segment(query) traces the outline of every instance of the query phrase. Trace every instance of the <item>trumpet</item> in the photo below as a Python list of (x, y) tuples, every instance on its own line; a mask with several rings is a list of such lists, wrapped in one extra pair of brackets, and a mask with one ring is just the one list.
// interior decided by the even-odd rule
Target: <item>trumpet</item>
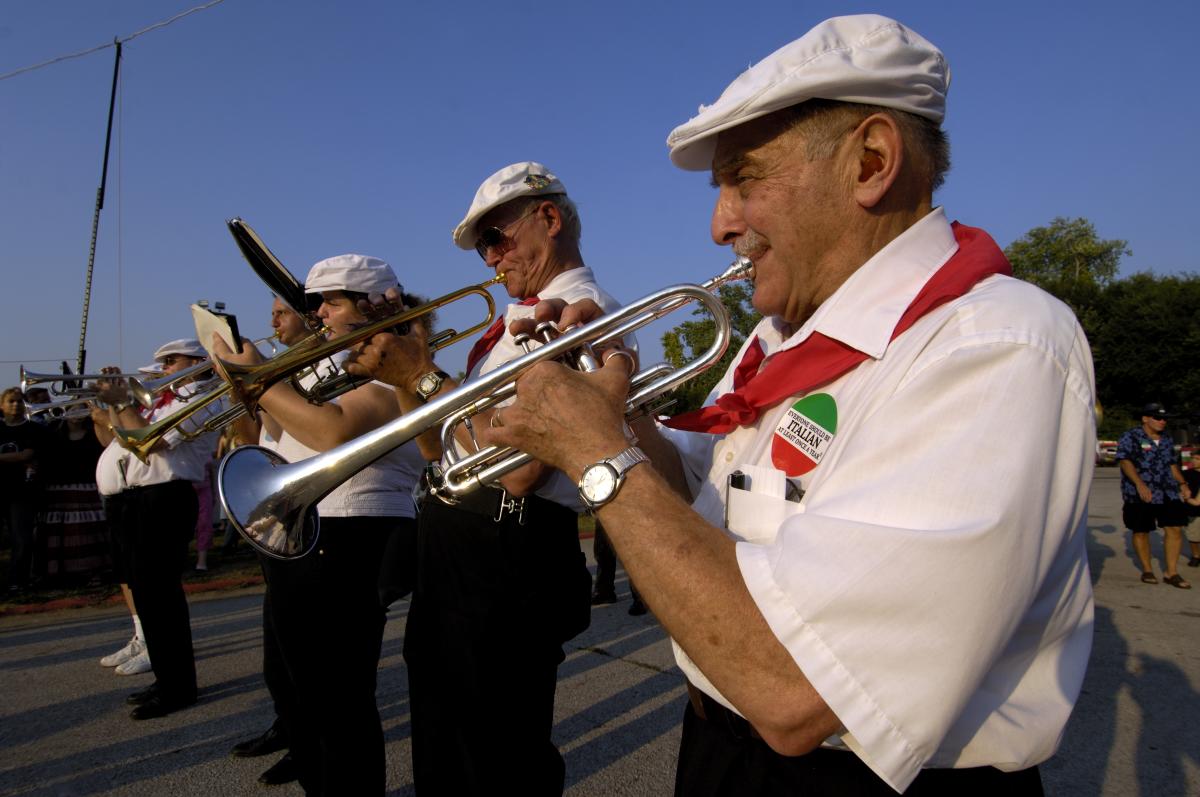
[[(329, 331), (310, 310), (309, 299), (302, 285), (269, 249), (253, 229), (241, 217), (227, 220), (227, 227), (244, 257), (263, 282), (286, 304), (302, 318), (312, 334), (282, 355), (254, 367), (218, 361), (218, 370), (232, 386), (233, 394), (250, 411), (254, 411), (263, 393), (277, 382), (288, 379), (296, 391), (311, 403), (320, 404), (372, 380), (355, 377), (339, 369), (333, 356), (379, 333), (405, 327), (407, 323), (451, 303), (472, 295), (479, 295), (486, 303), (486, 318), (460, 333), (450, 328), (429, 337), (429, 349), (434, 352), (472, 335), (492, 322), (495, 312), (494, 301), (487, 289), (504, 281), (503, 276), (447, 294), (421, 306), (378, 319), (345, 336), (329, 340), (324, 339)], [(304, 386), (312, 380), (303, 378), (310, 374), (318, 377), (309, 387)]]
[(55, 420), (64, 420), (91, 417), (91, 407), (87, 405), (96, 400), (95, 396), (84, 395), (57, 402), (41, 403), (25, 403), (26, 419), (31, 420), (37, 415), (44, 415)]
[(233, 405), (215, 413), (193, 428), (185, 428), (184, 423), (230, 394), (230, 386), (219, 379), (213, 379), (201, 385), (195, 394), (188, 399), (182, 408), (144, 427), (128, 428), (115, 428), (114, 433), (122, 446), (139, 458), (142, 462), (146, 462), (152, 449), (168, 432), (175, 431), (185, 440), (192, 440), (212, 431), (216, 431), (245, 414), (247, 410), (241, 405)]
[[(228, 518), (254, 548), (277, 559), (304, 557), (317, 544), (320, 522), (314, 506), (339, 484), (394, 449), (436, 425), (461, 420), (511, 395), (518, 377), (536, 363), (583, 351), (578, 360), (586, 368), (599, 366), (591, 349), (622, 337), (659, 318), (694, 301), (702, 304), (716, 322), (717, 332), (712, 343), (702, 355), (680, 369), (658, 366), (634, 376), (631, 384), (637, 385), (626, 399), (626, 414), (637, 412), (683, 382), (719, 361), (728, 347), (731, 336), (729, 316), (715, 290), (725, 283), (753, 277), (753, 263), (741, 256), (727, 270), (701, 285), (687, 284), (662, 289), (593, 322), (570, 331), (484, 375), (356, 439), (305, 460), (290, 464), (274, 451), (256, 446), (238, 447), (223, 459), (218, 474), (219, 496)], [(483, 470), (465, 472), (460, 480), (441, 489), (442, 494), (468, 491), (501, 470), (517, 468), (529, 459), (526, 454), (489, 450)]]
[[(113, 429), (123, 447), (145, 462), (154, 446), (169, 432), (175, 431), (185, 440), (192, 440), (220, 429), (248, 413), (247, 408), (240, 404), (233, 404), (204, 418), (198, 425), (187, 426), (193, 418), (230, 394), (231, 387), (218, 376), (196, 385), (195, 390), (189, 394), (177, 396), (185, 405), (171, 414), (143, 427)], [(172, 374), (144, 382), (130, 379), (131, 391), (144, 407), (151, 408), (158, 394), (213, 368), (212, 361), (205, 360)], [(275, 352), (275, 334), (254, 342), (250, 345), (266, 344)]]
[(495, 317), (495, 302), (487, 288), (504, 282), (504, 275), (498, 275), (488, 281), (451, 292), (420, 306), (388, 315), (362, 326), (343, 336), (328, 340), (315, 334), (262, 364), (246, 366), (213, 358), (218, 370), (229, 384), (235, 397), (250, 411), (254, 411), (263, 393), (277, 382), (291, 377), (294, 388), (310, 402), (322, 403), (372, 380), (368, 377), (356, 377), (343, 371), (322, 378), (311, 388), (302, 388), (299, 376), (335, 355), (376, 335), (405, 325), (444, 306), (473, 295), (481, 297), (487, 307), (484, 319), (461, 332), (453, 329), (442, 330), (428, 339), (431, 353), (453, 344), (487, 327)]
[[(129, 377), (129, 389), (134, 398), (146, 409), (152, 409), (158, 395), (166, 390), (193, 379), (206, 372), (213, 369), (213, 364), (206, 359), (198, 363), (171, 374), (147, 380), (137, 377)], [(275, 333), (269, 336), (255, 341), (250, 345), (257, 347), (262, 344), (268, 346), (273, 356), (278, 350)]]
[[(50, 392), (55, 395), (70, 395), (81, 396), (95, 393), (95, 389), (84, 387), (67, 387), (65, 383), (84, 382), (91, 382), (99, 380), (109, 380), (136, 379), (141, 374), (81, 374), (59, 373), (38, 373), (27, 371), (23, 365), (20, 368), (20, 386), (23, 393), (32, 387), (39, 384), (51, 383)], [(54, 383), (62, 383), (62, 387), (56, 389)]]

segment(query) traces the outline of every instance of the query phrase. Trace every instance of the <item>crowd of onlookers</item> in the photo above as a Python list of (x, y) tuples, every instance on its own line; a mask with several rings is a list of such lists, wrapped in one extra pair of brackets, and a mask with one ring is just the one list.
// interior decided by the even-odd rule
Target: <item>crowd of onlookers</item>
[[(4, 422), (0, 426), (0, 548), (12, 551), (5, 584), (9, 598), (33, 590), (78, 587), (111, 581), (110, 542), (102, 502), (96, 486), (96, 463), (103, 449), (94, 432), (93, 422), (85, 413), (80, 417), (56, 418), (45, 412), (27, 413), (27, 407), (51, 403), (50, 393), (42, 388), (21, 389), (13, 386), (0, 394)], [(195, 569), (205, 571), (213, 541), (213, 518), (217, 514), (212, 483), (214, 468), (210, 468), (204, 481), (194, 482), (201, 510), (197, 525)]]

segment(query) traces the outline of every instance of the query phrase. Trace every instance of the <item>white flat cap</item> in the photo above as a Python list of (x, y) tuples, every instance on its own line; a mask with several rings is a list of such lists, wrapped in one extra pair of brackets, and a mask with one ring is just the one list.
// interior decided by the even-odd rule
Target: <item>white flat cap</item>
[(338, 290), (365, 293), (381, 293), (391, 287), (400, 287), (398, 279), (389, 264), (379, 258), (355, 254), (344, 254), (320, 261), (312, 266), (305, 281), (305, 293), (312, 293)]
[(951, 75), (942, 53), (931, 43), (897, 21), (878, 15), (856, 15), (830, 18), (742, 73), (712, 105), (701, 106), (697, 115), (671, 132), (667, 140), (672, 162), (684, 170), (709, 170), (718, 133), (775, 111), (816, 98), (889, 107), (919, 115), (940, 124), (945, 116), (945, 101)]
[(542, 164), (535, 162), (520, 162), (505, 167), (487, 178), (480, 186), (466, 215), (453, 232), (454, 243), (460, 248), (466, 250), (473, 249), (478, 236), (476, 226), (479, 219), (496, 207), (523, 196), (530, 196), (567, 193), (564, 184)]
[(197, 358), (205, 358), (209, 355), (196, 339), (177, 339), (169, 342), (159, 347), (154, 354), (154, 360), (160, 360), (170, 355), (180, 355)]

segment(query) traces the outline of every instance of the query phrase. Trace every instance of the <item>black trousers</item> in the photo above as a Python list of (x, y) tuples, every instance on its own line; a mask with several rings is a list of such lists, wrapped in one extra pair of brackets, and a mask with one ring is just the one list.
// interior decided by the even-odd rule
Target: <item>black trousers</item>
[(29, 585), (33, 574), (33, 563), (36, 546), (35, 534), (37, 509), (37, 497), (33, 495), (16, 495), (7, 497), (0, 503), (9, 532), (12, 549), (8, 579), (9, 587), (24, 588)]
[(295, 688), (287, 669), (274, 619), (275, 610), (273, 605), (272, 584), (276, 569), (289, 567), (290, 563), (259, 554), (265, 585), (262, 609), (263, 639), (262, 646), (262, 664), (264, 681), (272, 700), (276, 716), (275, 727), (285, 738), (290, 740), (290, 733), (299, 716), (299, 706)]
[(278, 712), (288, 732), (291, 751), (300, 768), (300, 782), (308, 795), (380, 795), (385, 791), (386, 766), (382, 728), (375, 697), (376, 675), (386, 614), (379, 604), (377, 580), (388, 536), (400, 519), (388, 517), (358, 517), (354, 518), (322, 518), (317, 550), (300, 559), (270, 564), (269, 596), (265, 632), (273, 636), (281, 668), (266, 677)]
[(197, 684), (189, 612), (182, 584), (182, 573), (187, 564), (189, 544), (195, 529), (197, 514), (197, 496), (189, 481), (177, 480), (123, 491), (117, 505), (120, 511), (120, 533), (128, 580), (141, 623), (156, 682), (163, 693), (173, 698), (192, 699), (196, 696)]
[[(686, 703), (675, 788), (675, 797), (794, 797), (798, 795), (829, 795), (833, 797), (895, 797), (896, 792), (874, 773), (853, 753), (819, 748), (803, 756), (783, 756), (770, 749), (765, 742), (751, 736), (744, 720), (706, 697), (704, 704), (707, 719), (700, 719), (690, 702)], [(1043, 791), (1037, 767), (1014, 772), (1003, 772), (990, 766), (965, 769), (923, 769), (904, 794), (911, 797), (1041, 797)]]
[[(292, 574), (307, 560), (285, 561), (259, 554), (266, 587), (263, 602), (263, 674), (276, 714), (276, 730), (289, 739), (300, 718), (299, 698), (285, 661), (274, 618), (275, 612), (272, 585), (277, 577), (283, 581), (281, 589), (287, 590), (287, 584), (297, 580), (299, 574)], [(385, 546), (379, 576), (380, 606), (385, 609), (391, 603), (408, 595), (415, 584), (416, 558), (416, 520), (407, 518), (387, 519), (392, 526), (387, 530)]]
[(511, 512), (497, 522), (490, 516), (446, 506), (436, 499), (425, 500), (419, 521), (417, 582), (406, 628), (404, 654), (409, 674), (415, 786), (421, 795), (492, 795), (502, 784), (516, 784), (522, 795), (559, 795), (564, 787), (565, 766), (551, 738), (557, 667), (565, 659), (561, 644), (585, 629), (590, 619), (590, 578), (579, 542), (575, 512), (539, 498), (527, 497), (523, 522)]

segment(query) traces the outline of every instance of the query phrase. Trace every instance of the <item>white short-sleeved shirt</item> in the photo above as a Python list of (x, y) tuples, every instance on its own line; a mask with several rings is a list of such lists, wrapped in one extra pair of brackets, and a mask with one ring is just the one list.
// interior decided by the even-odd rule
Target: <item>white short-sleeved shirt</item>
[[(420, 454), (415, 441), (410, 441), (353, 475), (321, 500), (316, 507), (322, 517), (393, 517), (416, 518), (416, 513), (412, 493), (425, 461)], [(260, 435), (260, 445), (274, 450), (290, 463), (310, 458), (318, 453), (300, 442), (285, 430), (278, 441), (273, 441), (264, 428)], [(383, 389), (387, 391), (389, 401), (394, 400), (392, 388), (377, 381), (356, 389)], [(310, 387), (318, 379), (315, 375), (302, 379), (303, 386)]]
[[(756, 425), (718, 436), (670, 431), (700, 491), (693, 508), (736, 539), (738, 564), (750, 593), (776, 636), (846, 728), (826, 745), (848, 747), (896, 790), (904, 790), (922, 767), (995, 766), (1008, 772), (1034, 765), (1053, 755), (1081, 686), (1091, 645), (1093, 602), (1085, 550), (1087, 497), (1094, 460), (1094, 380), (1089, 348), (1077, 321), (1063, 304), (1027, 283), (1003, 276), (988, 277), (960, 298), (935, 309), (889, 344), (894, 325), (925, 282), (958, 249), (950, 226), (938, 208), (863, 265), (795, 334), (784, 340), (778, 324), (765, 319), (756, 331), (768, 356), (798, 344), (816, 330), (868, 354), (868, 359), (841, 378), (765, 411)], [(732, 707), (676, 644), (677, 660), (689, 679), (725, 706)], [(748, 492), (727, 488), (735, 470), (748, 475)], [(732, 367), (710, 398), (732, 389)]]
[(128, 466), (128, 461), (134, 458), (133, 454), (124, 449), (115, 437), (102, 452), (97, 462), (96, 471), (96, 483), (99, 494), (103, 496), (110, 496), (121, 492), (128, 487), (125, 476)]
[[(218, 433), (213, 430), (191, 440), (185, 440), (177, 430), (173, 429), (162, 436), (167, 448), (149, 454), (145, 464), (132, 455), (127, 462), (126, 477), (129, 487), (141, 487), (164, 483), (173, 480), (202, 481), (205, 477), (205, 466), (214, 456)], [(212, 387), (211, 383), (201, 387), (182, 387), (170, 402), (155, 408), (146, 420), (152, 424), (185, 409), (189, 402), (199, 400), (199, 396)], [(197, 411), (184, 422), (189, 429), (198, 428), (207, 420), (229, 408), (228, 397), (222, 397)]]
[[(622, 305), (597, 284), (592, 270), (587, 267), (577, 267), (563, 272), (552, 279), (536, 296), (540, 300), (559, 298), (571, 303), (589, 299), (596, 302), (606, 314), (619, 309)], [(533, 317), (534, 307), (518, 304), (510, 304), (506, 309), (504, 334), (486, 357), (482, 359), (465, 378), (469, 381), (489, 372), (526, 353), (524, 349), (515, 343), (513, 336), (508, 331), (509, 325), (515, 320)], [(580, 513), (584, 508), (579, 498), (577, 485), (560, 472), (555, 472), (546, 483), (536, 491), (537, 495)], [(627, 335), (624, 340), (625, 346), (637, 351), (636, 336)], [(540, 346), (540, 342), (532, 341), (535, 348)]]

